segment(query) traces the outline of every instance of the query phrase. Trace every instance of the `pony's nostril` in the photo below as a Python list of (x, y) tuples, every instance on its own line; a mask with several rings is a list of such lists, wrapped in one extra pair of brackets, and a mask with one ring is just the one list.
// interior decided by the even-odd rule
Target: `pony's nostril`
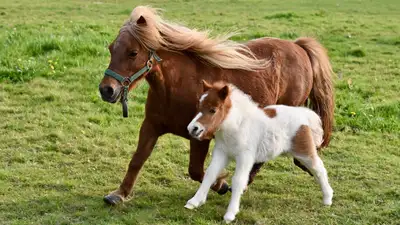
[(100, 88), (100, 92), (102, 96), (107, 97), (109, 98), (113, 96), (114, 92), (114, 89), (110, 86), (107, 86)]
[(193, 133), (194, 132), (198, 130), (198, 127), (196, 125), (193, 129)]
[(107, 95), (111, 97), (114, 93), (114, 89), (110, 86), (106, 86), (108, 87), (105, 87), (105, 92), (106, 90)]

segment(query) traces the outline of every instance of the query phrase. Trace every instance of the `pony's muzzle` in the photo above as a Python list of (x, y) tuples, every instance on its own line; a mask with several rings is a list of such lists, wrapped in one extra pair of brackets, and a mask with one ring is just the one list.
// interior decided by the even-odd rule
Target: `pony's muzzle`
[(101, 96), (103, 100), (111, 103), (115, 103), (118, 99), (119, 94), (120, 92), (119, 90), (112, 87), (113, 86), (106, 85), (104, 86), (100, 86), (99, 89)]

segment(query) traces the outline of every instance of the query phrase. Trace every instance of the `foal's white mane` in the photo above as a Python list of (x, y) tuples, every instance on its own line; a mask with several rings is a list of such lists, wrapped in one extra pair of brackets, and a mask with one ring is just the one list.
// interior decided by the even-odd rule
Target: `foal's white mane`
[(227, 133), (236, 132), (238, 131), (232, 127), (238, 128), (244, 121), (250, 121), (256, 118), (260, 115), (264, 116), (264, 112), (258, 107), (258, 103), (252, 100), (251, 96), (246, 94), (241, 90), (234, 85), (229, 83), (230, 94), (228, 98), (230, 99), (231, 103), (228, 114), (219, 126), (218, 130), (224, 130), (229, 132)]
[(241, 111), (245, 111), (247, 112), (251, 111), (260, 110), (257, 103), (254, 101), (253, 100), (250, 95), (245, 94), (245, 93), (234, 85), (233, 84), (229, 84), (229, 87), (231, 91), (231, 95), (230, 98), (232, 102), (232, 105), (241, 109)]
[[(199, 31), (169, 22), (160, 17), (159, 10), (148, 6), (139, 6), (134, 8), (128, 20), (121, 29), (121, 31), (128, 31), (141, 44), (147, 49), (177, 51), (185, 51), (193, 53), (204, 61), (216, 66), (228, 69), (240, 69), (248, 71), (254, 71), (264, 69), (268, 66), (269, 61), (266, 59), (257, 59), (253, 52), (245, 45), (227, 39), (233, 35), (231, 34), (210, 39), (208, 31)], [(137, 24), (138, 19), (142, 16), (146, 21), (146, 25)]]

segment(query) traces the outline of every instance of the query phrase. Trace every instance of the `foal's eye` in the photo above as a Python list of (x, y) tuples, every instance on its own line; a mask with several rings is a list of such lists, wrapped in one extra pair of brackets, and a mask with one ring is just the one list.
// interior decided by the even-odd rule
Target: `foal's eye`
[(214, 109), (210, 109), (209, 112), (213, 114), (217, 111)]
[(137, 54), (137, 52), (136, 51), (132, 51), (129, 53), (129, 57), (133, 57), (132, 58), (136, 56)]

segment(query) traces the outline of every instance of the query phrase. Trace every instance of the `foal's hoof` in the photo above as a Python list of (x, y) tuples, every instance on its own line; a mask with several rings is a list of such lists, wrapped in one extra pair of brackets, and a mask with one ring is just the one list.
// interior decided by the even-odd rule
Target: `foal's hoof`
[(234, 219), (235, 221), (235, 214), (231, 213), (230, 214), (229, 212), (224, 215), (224, 220), (226, 224), (228, 224), (232, 222)]
[(187, 201), (186, 205), (184, 207), (191, 210), (199, 207), (205, 203), (206, 199), (200, 200), (200, 201), (196, 198), (195, 197), (191, 198), (191, 199)]
[(221, 187), (218, 191), (217, 193), (220, 195), (223, 195), (227, 193), (230, 189), (229, 185), (227, 183), (223, 183)]
[(122, 197), (117, 195), (111, 194), (104, 196), (103, 200), (105, 200), (103, 201), (109, 205), (113, 205), (113, 206), (123, 202), (123, 201)]
[(196, 208), (197, 207), (192, 204), (188, 202), (184, 207), (187, 209), (192, 210)]
[(323, 202), (324, 205), (327, 206), (331, 206), (332, 204), (332, 199), (324, 199)]

